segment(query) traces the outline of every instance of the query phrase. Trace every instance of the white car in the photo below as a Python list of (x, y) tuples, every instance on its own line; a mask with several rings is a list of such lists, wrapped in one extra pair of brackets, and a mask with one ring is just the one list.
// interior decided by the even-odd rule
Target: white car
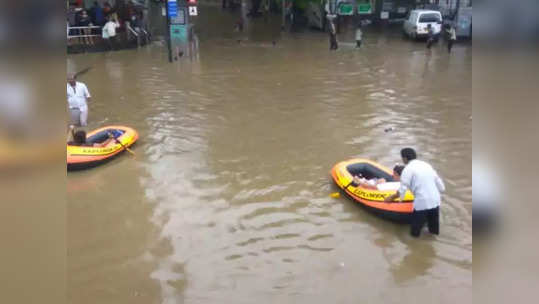
[(413, 39), (427, 37), (428, 33), (428, 25), (430, 24), (433, 29), (434, 34), (436, 39), (438, 38), (442, 30), (442, 16), (439, 11), (429, 10), (412, 10), (407, 18), (404, 23), (403, 28), (404, 33), (409, 37)]

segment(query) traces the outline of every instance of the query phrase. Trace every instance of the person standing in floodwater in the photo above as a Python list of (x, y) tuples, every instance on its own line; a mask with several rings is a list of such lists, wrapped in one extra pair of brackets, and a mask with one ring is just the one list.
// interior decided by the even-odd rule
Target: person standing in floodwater
[(235, 30), (238, 32), (243, 32), (244, 26), (243, 18), (239, 18), (235, 25)]
[(443, 182), (431, 165), (423, 161), (416, 159), (416, 153), (414, 149), (410, 148), (405, 148), (401, 150), (401, 157), (406, 166), (405, 167), (400, 178), (401, 185), (398, 191), (394, 194), (385, 198), (385, 202), (390, 202), (399, 197), (402, 201), (408, 188), (414, 195), (413, 211), (410, 218), (411, 229), (410, 233), (414, 237), (419, 237), (421, 230), (427, 221), (428, 227), (430, 233), (437, 235), (439, 234), (439, 210), (441, 199), (440, 192), (445, 192), (445, 186)]
[(76, 75), (70, 74), (67, 79), (67, 100), (70, 112), (72, 117), (78, 117), (78, 125), (83, 126), (87, 126), (88, 110), (87, 100), (91, 98), (91, 96), (85, 84), (81, 82), (76, 81)]
[(106, 42), (109, 48), (109, 50), (112, 50), (116, 48), (116, 29), (120, 27), (118, 20), (111, 16), (110, 16), (106, 19), (108, 19), (107, 23), (103, 26), (102, 31), (102, 37)]
[(263, 6), (264, 16), (264, 20), (266, 24), (268, 21), (269, 16), (270, 12), (270, 0), (265, 0)]
[(359, 23), (357, 27), (355, 35), (356, 43), (356, 48), (360, 48), (362, 43), (362, 36), (361, 23)]
[(336, 36), (336, 29), (333, 20), (330, 20), (329, 27), (329, 34), (330, 50), (337, 50), (338, 48), (338, 44)]
[(454, 43), (457, 39), (456, 35), (456, 31), (454, 27), (450, 25), (449, 26), (447, 30), (448, 38), (447, 44), (448, 52), (450, 54)]
[(432, 45), (434, 42), (434, 36), (433, 27), (429, 23), (427, 27), (428, 32), (427, 37), (427, 49), (431, 49)]

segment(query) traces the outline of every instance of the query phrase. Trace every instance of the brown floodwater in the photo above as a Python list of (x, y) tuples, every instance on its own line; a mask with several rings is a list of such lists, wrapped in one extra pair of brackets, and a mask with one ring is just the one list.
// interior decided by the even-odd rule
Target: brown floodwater
[[(353, 49), (353, 32), (340, 34), (340, 50), (329, 53), (327, 34), (305, 30), (280, 34), (278, 15), (267, 24), (262, 19), (247, 22), (244, 33), (233, 33), (234, 13), (222, 13), (218, 8), (204, 7), (197, 22), (199, 49), (197, 55), (168, 64), (164, 43), (159, 41), (138, 50), (68, 56), (68, 70), (76, 71), (91, 65), (93, 69), (80, 78), (92, 92), (88, 130), (113, 123), (134, 127), (141, 135), (133, 149), (137, 156), (125, 154), (102, 166), (86, 171), (67, 173), (67, 283), (69, 303), (167, 303), (471, 303), (472, 284), (471, 171), (472, 127), (471, 89), (472, 58), (471, 45), (457, 44), (449, 56), (442, 43), (427, 52), (424, 44), (403, 40), (398, 29), (366, 29), (362, 50)], [(335, 190), (328, 172), (336, 162), (353, 157), (370, 158), (390, 167), (400, 161), (399, 150), (406, 146), (414, 146), (421, 158), (433, 164), (448, 186), (441, 207), (441, 233), (437, 238), (424, 233), (419, 241), (409, 237), (409, 227), (375, 217), (343, 195), (336, 200), (328, 195)]]

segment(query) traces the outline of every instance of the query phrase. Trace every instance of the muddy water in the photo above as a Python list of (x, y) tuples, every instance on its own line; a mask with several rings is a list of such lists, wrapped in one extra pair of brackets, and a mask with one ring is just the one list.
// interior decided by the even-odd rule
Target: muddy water
[[(326, 34), (306, 31), (281, 34), (278, 29), (278, 18), (265, 25), (263, 19), (249, 24), (242, 35), (231, 31), (235, 15), (204, 7), (197, 25), (200, 43), (199, 55), (169, 65), (163, 43), (158, 42), (144, 49), (111, 53), (69, 56), (68, 68), (74, 71), (91, 65), (93, 69), (82, 77), (93, 95), (90, 105), (89, 129), (108, 124), (124, 124), (136, 128), (140, 134), (135, 157), (126, 154), (103, 166), (87, 171), (68, 174), (68, 297), (70, 303), (450, 303), (471, 303), (472, 270), (471, 203), (471, 47), (458, 44), (450, 57), (441, 44), (428, 53), (422, 44), (403, 40), (397, 30), (376, 31), (367, 29), (362, 50), (353, 50), (353, 33), (342, 34), (340, 51), (330, 54)], [(410, 239), (408, 226), (394, 224), (371, 215), (345, 197), (333, 199), (327, 195), (335, 190), (328, 173), (334, 163), (352, 157), (367, 157), (389, 166), (399, 161), (399, 150), (405, 146), (415, 146), (421, 158), (433, 163), (448, 186), (442, 203), (441, 235), (435, 238), (424, 234), (421, 240)]]

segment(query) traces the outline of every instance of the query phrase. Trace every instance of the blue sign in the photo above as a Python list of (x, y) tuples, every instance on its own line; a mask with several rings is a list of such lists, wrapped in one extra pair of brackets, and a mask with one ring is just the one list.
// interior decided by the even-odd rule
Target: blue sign
[(178, 9), (177, 2), (176, 0), (168, 0), (167, 2), (168, 8), (169, 18), (176, 17), (177, 17), (177, 13)]

